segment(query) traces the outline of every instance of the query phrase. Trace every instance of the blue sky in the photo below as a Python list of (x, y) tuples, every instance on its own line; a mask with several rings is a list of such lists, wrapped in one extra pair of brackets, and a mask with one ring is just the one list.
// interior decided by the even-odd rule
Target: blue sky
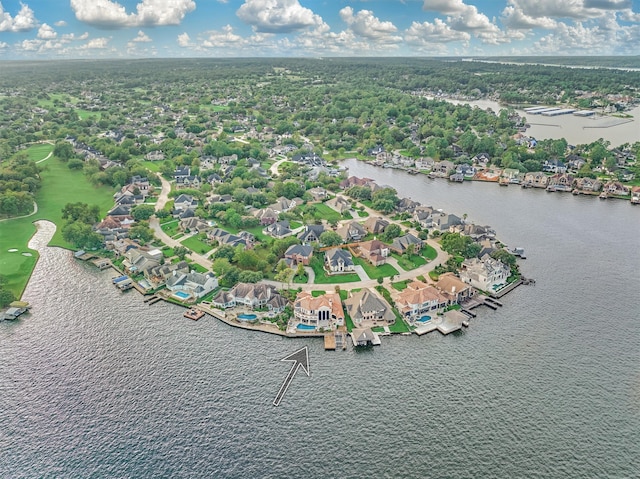
[(164, 57), (313, 56), (418, 56), (531, 55), (640, 55), (640, 0), (277, 0), (74, 0), (0, 0), (0, 59), (114, 58)]

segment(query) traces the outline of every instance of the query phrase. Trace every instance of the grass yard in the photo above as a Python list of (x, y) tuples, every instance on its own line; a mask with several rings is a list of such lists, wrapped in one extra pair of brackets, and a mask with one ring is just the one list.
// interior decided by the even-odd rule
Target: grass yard
[(163, 162), (161, 161), (153, 161), (145, 160), (141, 162), (142, 166), (153, 172), (158, 173)]
[(394, 324), (389, 325), (389, 329), (391, 333), (402, 333), (409, 332), (412, 330), (411, 329), (407, 324), (397, 313), (394, 307), (394, 312), (396, 312), (396, 320)]
[[(42, 219), (53, 221), (58, 227), (49, 245), (67, 248), (72, 247), (62, 239), (61, 228), (64, 224), (61, 211), (64, 205), (71, 202), (87, 202), (98, 205), (102, 215), (113, 206), (113, 189), (106, 187), (95, 188), (80, 171), (72, 171), (62, 162), (53, 157), (39, 165), (45, 167), (41, 174), (42, 186), (36, 196), (38, 211), (34, 216), (0, 222), (0, 270), (7, 281), (7, 288), (20, 298), (37, 261), (38, 252), (28, 249), (27, 245), (36, 230), (33, 222)], [(35, 145), (25, 151), (30, 156), (36, 157), (32, 149), (36, 150), (38, 160), (49, 154), (43, 147), (54, 148), (50, 145)], [(13, 254), (7, 251), (14, 248), (19, 250)], [(22, 256), (23, 252), (30, 253), (34, 256)]]
[(176, 235), (179, 231), (179, 220), (175, 219), (177, 220), (171, 220), (167, 222), (161, 224), (161, 228), (167, 235), (172, 236)]
[(393, 276), (398, 274), (396, 268), (389, 264), (385, 264), (380, 266), (374, 266), (367, 261), (361, 258), (353, 258), (355, 264), (362, 266), (367, 274), (371, 279), (375, 279)]
[(33, 161), (38, 161), (42, 160), (48, 156), (53, 150), (54, 146), (50, 144), (34, 144), (22, 152), (27, 154), (28, 158)]
[(411, 280), (405, 280), (401, 281), (392, 283), (392, 287), (398, 291), (402, 291), (407, 288), (407, 286), (410, 281)]
[(396, 259), (401, 268), (403, 268), (406, 272), (417, 268), (427, 263), (427, 261), (421, 256), (415, 253), (410, 259), (403, 255), (399, 255), (396, 253), (392, 253), (392, 257)]
[(428, 260), (434, 260), (437, 256), (437, 251), (431, 246), (427, 244), (425, 244), (421, 252), (422, 256), (426, 258)]
[(311, 291), (311, 294), (313, 298), (325, 295), (327, 293), (323, 290), (313, 290), (315, 291)]
[(80, 120), (84, 120), (90, 117), (97, 117), (99, 120), (102, 116), (102, 112), (91, 111), (87, 110), (79, 109), (76, 111), (80, 119)]
[(310, 265), (315, 273), (315, 284), (331, 284), (355, 282), (360, 281), (359, 276), (355, 273), (351, 273), (336, 275), (327, 275), (323, 267), (323, 264), (321, 260), (317, 258), (313, 258)]
[(189, 237), (181, 242), (182, 245), (188, 248), (194, 252), (198, 254), (204, 254), (212, 249), (212, 246), (205, 242), (201, 236), (202, 235), (195, 235)]
[(318, 216), (330, 223), (334, 221), (336, 222), (342, 220), (342, 215), (325, 204), (323, 203), (314, 204), (314, 205), (318, 214)]

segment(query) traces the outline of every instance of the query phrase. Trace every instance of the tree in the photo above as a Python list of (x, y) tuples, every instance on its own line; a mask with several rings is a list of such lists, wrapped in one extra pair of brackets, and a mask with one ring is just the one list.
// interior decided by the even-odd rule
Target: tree
[(339, 245), (343, 243), (343, 239), (340, 235), (333, 231), (326, 231), (321, 234), (319, 239), (321, 244), (328, 246), (335, 246)]
[(140, 204), (131, 209), (131, 213), (133, 217), (136, 221), (148, 220), (155, 212), (155, 206), (150, 204)]
[(75, 222), (70, 222), (65, 225), (62, 230), (63, 239), (77, 248), (90, 249), (98, 248), (102, 245), (103, 237), (99, 234), (94, 232), (91, 225), (77, 221)]
[(381, 236), (385, 241), (390, 242), (395, 238), (399, 237), (400, 236), (402, 232), (400, 226), (396, 224), (392, 223), (393, 224), (389, 224), (385, 229), (384, 232)]
[(180, 260), (184, 260), (187, 254), (191, 251), (187, 248), (183, 246), (177, 246), (173, 249), (175, 256), (177, 256)]
[(80, 202), (75, 203), (67, 203), (62, 210), (62, 218), (71, 221), (77, 221), (91, 225), (99, 221), (99, 207), (96, 205), (90, 205)]
[(74, 157), (73, 146), (69, 142), (65, 141), (57, 142), (53, 150), (53, 155), (65, 162), (69, 160)]
[(146, 243), (152, 240), (154, 236), (154, 231), (145, 224), (143, 223), (132, 226), (129, 230), (129, 237), (132, 239), (138, 239), (145, 243)]

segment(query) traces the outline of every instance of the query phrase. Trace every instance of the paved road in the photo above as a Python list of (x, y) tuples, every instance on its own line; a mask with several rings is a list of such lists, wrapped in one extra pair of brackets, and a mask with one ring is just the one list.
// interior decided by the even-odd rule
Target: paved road
[(282, 158), (273, 164), (272, 164), (270, 168), (270, 173), (271, 171), (272, 176), (278, 176), (279, 174), (278, 167), (279, 169), (280, 164), (285, 163), (283, 162), (290, 161), (286, 158)]
[[(154, 231), (155, 236), (165, 244), (171, 247), (182, 246), (180, 242), (172, 238), (161, 229), (159, 220), (155, 215), (150, 218), (149, 223), (150, 228)], [(167, 202), (169, 193), (171, 190), (171, 184), (165, 179), (161, 177), (162, 186), (162, 190), (156, 203), (155, 210), (158, 211), (162, 209)], [(206, 269), (210, 270), (212, 266), (212, 262), (204, 256), (192, 252), (186, 256)]]

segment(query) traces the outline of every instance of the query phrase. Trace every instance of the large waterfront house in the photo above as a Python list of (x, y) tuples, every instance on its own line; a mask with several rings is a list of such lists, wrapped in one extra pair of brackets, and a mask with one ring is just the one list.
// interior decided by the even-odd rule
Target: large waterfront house
[(155, 287), (165, 283), (167, 279), (173, 275), (176, 272), (185, 274), (190, 272), (190, 265), (184, 261), (180, 261), (177, 263), (166, 263), (163, 265), (159, 265), (145, 270), (144, 275), (148, 282)]
[(575, 186), (578, 190), (586, 192), (597, 192), (601, 190), (603, 185), (601, 181), (597, 179), (588, 178), (587, 176), (582, 178), (577, 178), (575, 181)]
[(408, 284), (404, 290), (396, 294), (395, 303), (400, 313), (405, 317), (417, 318), (426, 313), (443, 309), (447, 307), (450, 303), (450, 298), (434, 287), (426, 283), (417, 280)]
[(549, 176), (542, 172), (529, 172), (525, 174), (523, 181), (523, 185), (528, 187), (545, 188), (549, 185), (548, 184)]
[(466, 259), (462, 264), (462, 268), (460, 272), (460, 279), (464, 282), (482, 291), (491, 292), (496, 290), (506, 284), (506, 280), (510, 275), (510, 268), (502, 262), (485, 254), (481, 259), (477, 258)]
[(197, 298), (201, 298), (218, 287), (218, 281), (213, 272), (204, 273), (192, 272), (186, 273), (174, 270), (172, 274), (166, 281), (166, 285), (167, 289), (173, 292), (180, 291)]
[(615, 181), (609, 181), (604, 186), (604, 191), (610, 195), (619, 196), (624, 196), (629, 195), (630, 191), (629, 187), (626, 186), (619, 182)]
[(367, 288), (365, 288), (355, 293), (350, 293), (350, 297), (343, 302), (346, 310), (356, 327), (370, 327), (395, 323), (395, 315), (390, 305), (382, 298)]
[(435, 229), (442, 232), (448, 231), (450, 227), (455, 226), (462, 224), (462, 219), (457, 216), (453, 214), (439, 213), (441, 214), (433, 214), (431, 221), (431, 226)]
[(570, 191), (574, 181), (574, 176), (567, 173), (557, 173), (548, 177), (548, 189), (559, 191)]
[(331, 273), (340, 273), (351, 272), (355, 270), (355, 265), (354, 265), (351, 253), (343, 249), (337, 248), (333, 248), (325, 252), (325, 268)]
[(474, 296), (475, 290), (469, 285), (458, 278), (454, 273), (449, 272), (440, 275), (435, 287), (439, 290), (453, 303), (461, 303)]
[(340, 296), (336, 293), (327, 293), (321, 296), (315, 297), (309, 292), (304, 291), (298, 293), (294, 303), (294, 314), (295, 320), (303, 324), (316, 327), (314, 329), (330, 329), (334, 327), (344, 325), (344, 313)]
[(125, 254), (125, 258), (123, 262), (123, 266), (126, 272), (131, 274), (140, 273), (145, 273), (147, 269), (148, 269), (158, 266), (163, 256), (162, 252), (158, 249), (148, 250), (150, 251), (144, 251), (140, 249), (130, 249)]
[(220, 291), (212, 300), (212, 305), (222, 308), (228, 308), (243, 305), (253, 309), (266, 308), (274, 312), (282, 312), (289, 302), (284, 297), (279, 294), (274, 286), (261, 283), (239, 283), (229, 291)]

